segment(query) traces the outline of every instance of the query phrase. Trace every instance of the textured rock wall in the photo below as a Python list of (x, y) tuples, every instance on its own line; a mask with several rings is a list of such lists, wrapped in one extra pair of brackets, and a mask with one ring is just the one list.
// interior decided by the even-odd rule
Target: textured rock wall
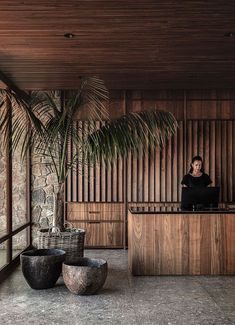
[[(32, 210), (33, 232), (33, 243), (38, 235), (36, 233), (39, 226), (39, 220), (46, 216), (49, 220), (49, 222), (52, 222), (53, 206), (53, 194), (57, 191), (58, 187), (57, 178), (55, 173), (53, 173), (51, 166), (47, 163), (45, 159), (41, 157), (34, 156), (32, 160), (32, 182), (31, 186), (32, 192)], [(44, 228), (47, 224), (44, 218), (41, 223)]]
[[(32, 193), (32, 210), (33, 232), (33, 239), (36, 239), (36, 232), (38, 228), (38, 223), (41, 217), (49, 217), (50, 222), (52, 220), (53, 204), (53, 192), (57, 192), (57, 180), (56, 175), (52, 170), (48, 161), (41, 157), (32, 155), (31, 175), (32, 177), (31, 189)], [(12, 209), (13, 215), (13, 230), (26, 222), (26, 162), (22, 162), (20, 159), (20, 145), (18, 150), (13, 154), (12, 167), (13, 190), (12, 195), (13, 205)], [(0, 236), (6, 229), (6, 158), (0, 142)], [(14, 236), (14, 248), (19, 249), (24, 248), (26, 239), (26, 231), (22, 231), (16, 236)], [(55, 92), (55, 99), (59, 107), (61, 98), (60, 92)], [(4, 245), (0, 245), (0, 248), (4, 248)], [(42, 226), (46, 226), (44, 222)]]
[[(32, 230), (33, 244), (37, 244), (35, 241), (37, 237), (37, 231), (39, 227), (39, 220), (46, 216), (49, 220), (49, 222), (52, 222), (53, 206), (53, 193), (56, 193), (58, 190), (58, 184), (56, 175), (51, 166), (50, 162), (51, 161), (32, 153), (31, 166), (31, 176), (32, 181), (31, 185), (32, 197), (32, 218), (33, 226)], [(57, 90), (54, 94), (54, 99), (57, 105), (57, 107), (61, 108), (61, 92)], [(48, 226), (44, 219), (42, 223), (41, 222), (42, 227)]]
[[(55, 174), (43, 158), (37, 157), (33, 157), (32, 162), (32, 182), (31, 186), (32, 192), (32, 220), (34, 225), (33, 230), (33, 237), (35, 240), (38, 223), (41, 217), (49, 217), (49, 220), (52, 221), (53, 203), (53, 192), (57, 191), (57, 179)], [(12, 175), (13, 177), (12, 207), (13, 219), (13, 229), (14, 229), (27, 222), (26, 211), (26, 164), (21, 162), (19, 158), (19, 154), (15, 153), (13, 157)], [(6, 160), (2, 150), (0, 150), (0, 235), (5, 234), (6, 228)], [(14, 237), (14, 249), (20, 249), (25, 247), (26, 236), (26, 232), (23, 231)], [(1, 244), (0, 248), (4, 248), (6, 246)], [(45, 226), (45, 222), (43, 222), (43, 226)]]

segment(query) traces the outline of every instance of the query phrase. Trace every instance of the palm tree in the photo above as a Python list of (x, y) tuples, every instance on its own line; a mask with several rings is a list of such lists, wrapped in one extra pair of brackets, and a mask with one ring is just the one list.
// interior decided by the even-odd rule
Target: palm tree
[[(158, 145), (161, 147), (164, 143), (164, 139), (169, 137), (176, 131), (177, 123), (173, 115), (167, 112), (158, 111), (131, 113), (113, 121), (109, 119), (105, 104), (108, 98), (108, 92), (102, 80), (96, 77), (82, 78), (79, 90), (71, 90), (64, 93), (64, 102), (62, 106), (55, 100), (54, 92), (33, 92), (28, 101), (19, 98), (13, 93), (4, 89), (0, 93), (0, 131), (6, 145), (9, 135), (12, 140), (12, 151), (20, 145), (22, 159), (26, 154), (29, 148), (33, 149), (35, 153), (47, 159), (47, 164), (51, 165), (57, 177), (58, 185), (58, 191), (54, 197), (53, 225), (63, 230), (64, 192), (64, 184), (70, 170), (77, 163), (91, 163), (102, 158), (109, 161), (120, 155), (125, 157), (129, 151), (138, 151), (141, 146), (145, 148)], [(91, 120), (107, 121), (100, 129), (86, 135), (85, 139), (79, 136), (80, 132), (74, 126), (74, 121), (78, 113), (85, 105), (88, 110), (88, 115)], [(78, 148), (70, 160), (67, 159), (68, 150), (71, 143)], [(12, 110), (7, 110), (5, 106), (7, 102), (11, 103)], [(12, 128), (9, 134), (8, 123), (11, 118)]]
[(95, 131), (88, 135), (86, 142), (86, 146), (87, 158), (93, 162), (98, 160), (102, 157), (107, 161), (111, 161), (121, 156), (125, 158), (130, 151), (137, 152), (141, 149), (145, 152), (156, 146), (162, 148), (169, 137), (175, 133), (177, 126), (177, 122), (172, 113), (159, 110), (149, 111), (133, 112), (114, 120), (110, 120), (98, 130)]

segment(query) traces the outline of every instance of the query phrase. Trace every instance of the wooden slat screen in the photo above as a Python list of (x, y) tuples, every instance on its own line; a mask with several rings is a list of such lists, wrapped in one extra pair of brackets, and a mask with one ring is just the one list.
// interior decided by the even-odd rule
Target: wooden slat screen
[[(181, 197), (181, 181), (184, 174), (188, 172), (191, 160), (193, 156), (198, 155), (202, 156), (204, 161), (205, 172), (208, 173), (213, 181), (212, 186), (221, 186), (221, 202), (231, 202), (235, 201), (235, 120), (195, 120), (179, 121), (179, 127), (175, 136), (171, 138), (161, 151), (157, 148), (146, 153), (140, 150), (139, 154), (129, 154), (126, 161), (126, 182), (124, 180), (124, 166), (125, 162), (122, 158), (108, 166), (102, 161), (90, 167), (86, 166), (82, 168), (77, 165), (73, 171), (68, 175), (66, 197), (67, 201), (80, 202), (179, 202)], [(100, 128), (100, 122), (93, 122), (93, 125), (89, 125), (87, 121), (77, 121), (77, 130), (83, 137), (89, 128)], [(68, 158), (70, 159), (77, 148), (70, 147)], [(124, 184), (126, 183), (126, 199), (124, 197)]]
[(127, 202), (165, 202), (180, 201), (181, 187), (180, 183), (183, 176), (183, 134), (184, 130), (182, 121), (180, 121), (176, 135), (169, 140), (165, 147), (161, 150), (157, 148), (148, 153), (143, 151), (138, 154), (129, 154), (127, 162)]
[[(73, 169), (69, 172), (66, 185), (66, 201), (71, 202), (123, 202), (124, 199), (123, 194), (123, 173), (124, 175), (123, 166), (124, 166), (123, 159), (118, 159), (112, 163), (107, 164), (102, 160), (93, 165), (88, 163), (88, 164), (83, 165), (83, 156), (81, 152), (79, 156), (79, 161), (76, 161)], [(101, 127), (101, 122), (97, 121), (92, 122), (84, 121), (76, 121), (75, 123), (77, 131), (83, 139), (86, 135), (86, 134)], [(70, 143), (68, 153), (68, 160), (71, 161), (74, 154), (75, 154), (76, 148), (71, 146)]]
[(213, 182), (212, 186), (220, 186), (221, 189), (220, 198), (222, 202), (230, 202), (235, 201), (235, 120), (189, 120), (186, 125), (186, 164), (189, 168), (192, 157), (196, 155), (202, 156), (204, 161), (205, 172), (209, 174)]

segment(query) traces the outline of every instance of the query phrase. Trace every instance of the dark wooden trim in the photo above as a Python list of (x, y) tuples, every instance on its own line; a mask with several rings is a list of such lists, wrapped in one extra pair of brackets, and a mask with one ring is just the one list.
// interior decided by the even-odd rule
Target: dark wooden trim
[[(127, 213), (128, 209), (127, 200), (127, 157), (124, 157), (123, 160), (123, 175), (122, 180), (123, 192), (124, 210), (125, 211), (124, 222), (123, 227), (124, 225), (124, 249), (128, 248), (127, 247)], [(128, 114), (127, 113), (127, 93), (128, 92), (124, 91), (124, 104), (123, 102), (124, 108), (124, 115)]]
[[(12, 232), (12, 160), (11, 141), (11, 135), (12, 129), (11, 131), (12, 125), (11, 120), (12, 116), (11, 111), (11, 105), (10, 101), (8, 97), (6, 97), (6, 110), (10, 112), (9, 118), (7, 126), (7, 136), (6, 157), (6, 205), (7, 227), (7, 235), (10, 235)], [(12, 237), (10, 236), (6, 239), (8, 239), (7, 244), (7, 263), (10, 263), (12, 259)]]
[(187, 150), (186, 132), (187, 124), (187, 95), (186, 91), (184, 91), (184, 95), (183, 108), (184, 112), (183, 113), (184, 120), (183, 118), (183, 172), (185, 175), (186, 171), (186, 167), (187, 168), (186, 164)]
[(106, 247), (102, 246), (90, 246), (84, 245), (84, 248), (87, 249), (105, 249), (103, 248), (108, 249), (123, 249), (123, 246), (119, 245), (121, 246), (104, 246)]
[[(235, 98), (219, 98), (221, 97), (215, 98), (193, 98), (187, 97), (187, 100), (190, 101), (209, 101), (207, 102), (214, 101), (235, 101)], [(178, 101), (176, 100), (178, 99), (174, 100), (174, 101)], [(180, 100), (181, 99), (177, 100), (180, 101)], [(187, 94), (187, 91), (186, 92)]]
[(26, 181), (26, 210), (27, 220), (29, 221), (30, 227), (28, 234), (28, 243), (31, 247), (32, 243), (32, 226), (31, 228), (32, 223), (32, 219), (31, 202), (31, 153), (28, 153), (27, 158), (27, 162)]
[(104, 202), (100, 200), (101, 201), (89, 201), (91, 202), (85, 201), (66, 201), (65, 204), (71, 204), (84, 203), (84, 204), (95, 203), (93, 204), (105, 203), (105, 205), (113, 204), (116, 203), (118, 204), (125, 203), (125, 201), (114, 201)]
[[(32, 220), (31, 201), (31, 150), (29, 147), (26, 158), (26, 213), (28, 222), (32, 225)], [(30, 246), (32, 245), (32, 227), (30, 226), (28, 233), (28, 237), (27, 239)], [(28, 133), (30, 137), (31, 131), (30, 127), (29, 126)]]
[(29, 222), (12, 231), (12, 232), (0, 238), (0, 244), (7, 240), (10, 241), (14, 235), (15, 235), (26, 228), (30, 226), (31, 226), (31, 222), (29, 220)]

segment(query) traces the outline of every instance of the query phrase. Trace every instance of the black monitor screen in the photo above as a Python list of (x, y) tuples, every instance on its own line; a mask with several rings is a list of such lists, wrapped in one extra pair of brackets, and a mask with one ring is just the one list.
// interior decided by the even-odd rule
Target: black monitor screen
[(219, 198), (219, 194), (220, 188), (218, 187), (183, 187), (182, 190), (181, 208), (183, 209), (192, 210), (200, 210), (213, 208), (217, 208), (218, 206)]

